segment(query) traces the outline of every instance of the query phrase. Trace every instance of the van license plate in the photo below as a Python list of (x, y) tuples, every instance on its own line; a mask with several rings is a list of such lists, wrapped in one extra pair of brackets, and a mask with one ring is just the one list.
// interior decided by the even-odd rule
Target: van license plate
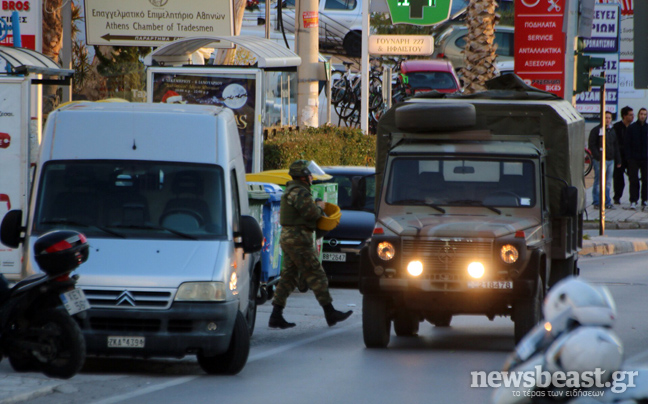
[(513, 289), (513, 281), (469, 281), (467, 286), (471, 289), (481, 288), (488, 289)]
[(144, 348), (145, 342), (145, 337), (137, 337), (115, 336), (108, 336), (107, 344), (108, 348)]
[(322, 259), (323, 261), (344, 262), (346, 261), (346, 253), (323, 253), (323, 257)]
[(75, 314), (89, 309), (90, 305), (83, 292), (81, 289), (74, 289), (59, 295), (66, 309), (71, 316)]

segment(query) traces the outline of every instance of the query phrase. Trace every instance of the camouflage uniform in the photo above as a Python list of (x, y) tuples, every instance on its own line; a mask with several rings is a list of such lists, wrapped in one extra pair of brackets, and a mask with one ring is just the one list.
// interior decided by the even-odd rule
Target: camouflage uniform
[(287, 182), (286, 191), (282, 197), (280, 213), (280, 222), (282, 226), (280, 244), (283, 251), (283, 259), (281, 277), (274, 294), (273, 305), (285, 307), (287, 298), (297, 286), (301, 272), (311, 290), (313, 291), (320, 305), (324, 306), (331, 303), (332, 299), (328, 289), (328, 281), (325, 273), (319, 261), (318, 256), (313, 244), (313, 235), (316, 228), (316, 222), (323, 214), (322, 209), (316, 204), (311, 195), (309, 184), (298, 180)]

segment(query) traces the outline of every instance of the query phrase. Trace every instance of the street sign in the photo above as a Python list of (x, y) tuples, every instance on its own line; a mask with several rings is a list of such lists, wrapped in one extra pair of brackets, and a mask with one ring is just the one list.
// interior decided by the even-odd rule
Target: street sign
[(388, 7), (391, 15), (392, 23), (397, 24), (407, 24), (424, 26), (437, 24), (447, 20), (450, 15), (452, 0), (387, 0)]
[(434, 48), (434, 41), (432, 35), (369, 35), (369, 53), (376, 55), (432, 55)]
[(178, 39), (193, 37), (218, 36), (233, 36), (232, 0), (85, 0), (86, 43), (90, 45), (135, 46), (160, 46)]
[(560, 97), (564, 97), (565, 91), (565, 55), (566, 49), (565, 34), (563, 33), (564, 3), (557, 0), (550, 0), (546, 2), (526, 0), (515, 0), (515, 73), (527, 83), (539, 89), (553, 93)]

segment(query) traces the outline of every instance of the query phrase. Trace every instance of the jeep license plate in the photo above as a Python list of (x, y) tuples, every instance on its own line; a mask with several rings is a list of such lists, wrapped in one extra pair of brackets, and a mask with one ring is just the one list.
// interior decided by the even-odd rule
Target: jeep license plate
[(469, 281), (467, 285), (469, 289), (475, 289), (479, 288), (488, 289), (513, 289), (513, 281)]
[(108, 336), (107, 343), (108, 348), (144, 348), (145, 342), (145, 337), (138, 337), (116, 336)]
[(326, 261), (341, 262), (346, 262), (346, 253), (323, 253), (322, 261)]
[(83, 292), (81, 289), (74, 289), (59, 295), (63, 303), (65, 308), (71, 316), (72, 315), (87, 310), (91, 307)]

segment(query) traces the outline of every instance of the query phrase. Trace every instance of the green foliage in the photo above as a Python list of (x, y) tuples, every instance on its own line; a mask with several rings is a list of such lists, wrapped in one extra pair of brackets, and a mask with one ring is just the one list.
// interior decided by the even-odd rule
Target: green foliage
[(287, 168), (294, 161), (300, 159), (313, 160), (321, 166), (334, 165), (373, 166), (375, 158), (375, 135), (364, 135), (360, 129), (338, 127), (328, 125), (317, 128), (308, 128), (298, 131), (280, 131), (274, 136), (264, 141), (264, 170), (282, 169)]
[(97, 68), (98, 73), (107, 79), (107, 86), (109, 90), (109, 96), (113, 96), (120, 91), (128, 91), (132, 89), (141, 90), (145, 89), (145, 70), (141, 59), (151, 52), (152, 48), (148, 47), (112, 47), (107, 55), (103, 54), (96, 45), (95, 48), (95, 55), (99, 61)]

